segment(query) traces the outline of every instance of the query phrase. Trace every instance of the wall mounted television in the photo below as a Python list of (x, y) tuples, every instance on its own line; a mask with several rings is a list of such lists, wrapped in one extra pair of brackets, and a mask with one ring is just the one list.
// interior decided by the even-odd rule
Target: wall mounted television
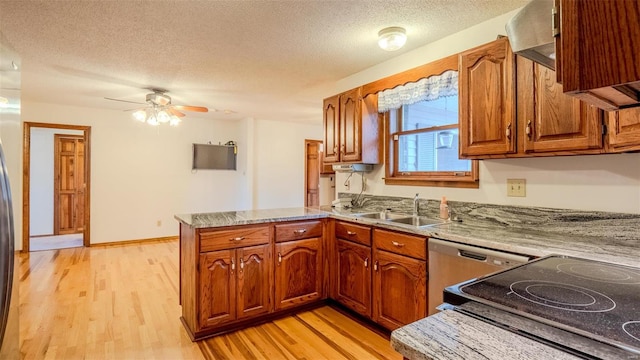
[(194, 144), (193, 143), (192, 170), (236, 170), (237, 156), (237, 146), (233, 145)]

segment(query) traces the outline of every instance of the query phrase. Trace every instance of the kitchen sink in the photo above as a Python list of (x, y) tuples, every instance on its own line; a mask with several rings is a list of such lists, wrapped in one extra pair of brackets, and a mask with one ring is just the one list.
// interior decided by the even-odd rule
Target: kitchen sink
[(369, 212), (371, 213), (366, 213), (354, 214), (354, 216), (362, 218), (376, 219), (383, 220), (395, 220), (409, 218), (412, 216), (405, 214), (394, 213), (388, 212)]
[(392, 219), (389, 220), (390, 222), (411, 225), (418, 227), (433, 225), (444, 223), (444, 221), (440, 219), (435, 219), (423, 217), (415, 217), (411, 216), (413, 217), (408, 217)]

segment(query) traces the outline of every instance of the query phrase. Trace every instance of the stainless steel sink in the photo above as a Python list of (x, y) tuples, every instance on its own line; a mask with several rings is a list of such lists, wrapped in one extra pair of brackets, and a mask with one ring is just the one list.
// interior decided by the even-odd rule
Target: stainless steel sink
[(394, 213), (390, 212), (386, 212), (382, 211), (384, 212), (374, 212), (354, 214), (354, 216), (362, 218), (376, 219), (383, 220), (395, 220), (399, 219), (410, 218), (411, 216), (406, 214)]
[(445, 222), (440, 219), (435, 219), (423, 217), (415, 217), (408, 217), (393, 219), (388, 220), (394, 223), (398, 223), (410, 225), (418, 227), (441, 224)]

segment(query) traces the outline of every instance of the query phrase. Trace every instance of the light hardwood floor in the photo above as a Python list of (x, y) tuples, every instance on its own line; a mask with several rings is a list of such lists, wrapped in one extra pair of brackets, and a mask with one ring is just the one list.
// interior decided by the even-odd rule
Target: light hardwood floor
[(163, 240), (155, 242), (43, 251), (20, 255), (20, 350), (24, 359), (311, 359), (401, 359), (400, 355), (391, 349), (388, 338), (373, 332), (347, 316), (329, 307), (324, 307), (244, 330), (195, 343), (190, 341), (179, 319), (181, 310), (178, 304), (178, 240)]

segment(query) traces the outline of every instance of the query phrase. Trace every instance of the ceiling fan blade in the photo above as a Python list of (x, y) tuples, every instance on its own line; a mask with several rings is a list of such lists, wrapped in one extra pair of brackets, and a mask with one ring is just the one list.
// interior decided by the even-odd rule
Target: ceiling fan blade
[(177, 105), (173, 105), (174, 108), (185, 111), (204, 112), (208, 112), (208, 108), (204, 107), (195, 106)]
[(104, 97), (104, 99), (114, 101), (130, 103), (144, 105), (146, 105), (146, 103), (137, 102), (124, 100), (112, 98)]
[(171, 114), (176, 116), (179, 117), (184, 117), (185, 115), (185, 114), (173, 108), (169, 108), (168, 110)]

